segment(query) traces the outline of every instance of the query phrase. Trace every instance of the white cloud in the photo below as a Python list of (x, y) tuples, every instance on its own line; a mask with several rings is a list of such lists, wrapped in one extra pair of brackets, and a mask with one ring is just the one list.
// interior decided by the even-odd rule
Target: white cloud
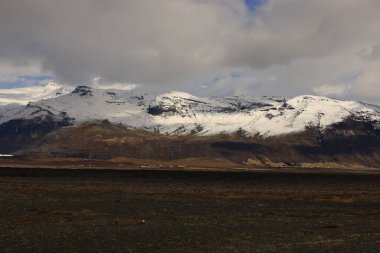
[(134, 89), (140, 85), (135, 84), (125, 83), (104, 83), (101, 77), (95, 77), (94, 79), (93, 77), (92, 83), (89, 85), (94, 88), (105, 89), (111, 89), (126, 90), (130, 90)]
[(135, 84), (123, 83), (98, 83), (91, 85), (91, 86), (95, 88), (105, 89), (109, 89), (126, 90), (132, 90), (139, 86), (140, 85)]
[(347, 94), (350, 88), (350, 86), (345, 84), (331, 85), (326, 84), (313, 88), (313, 90), (316, 94), (324, 96), (337, 96), (339, 97)]

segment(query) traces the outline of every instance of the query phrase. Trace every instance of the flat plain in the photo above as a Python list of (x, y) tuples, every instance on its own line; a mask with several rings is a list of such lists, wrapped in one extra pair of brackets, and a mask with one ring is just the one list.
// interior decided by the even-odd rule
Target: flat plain
[(311, 173), (229, 172), (111, 170), (87, 170), (0, 168), (0, 252), (346, 252), (378, 252), (380, 244), (380, 174)]

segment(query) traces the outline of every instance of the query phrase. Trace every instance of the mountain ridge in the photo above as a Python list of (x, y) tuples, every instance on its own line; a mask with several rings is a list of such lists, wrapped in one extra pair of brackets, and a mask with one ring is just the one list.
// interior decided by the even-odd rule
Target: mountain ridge
[(155, 96), (145, 93), (140, 93), (133, 90), (98, 89), (87, 86), (78, 86), (72, 91), (48, 98), (34, 101), (22, 106), (16, 106), (0, 107), (0, 124), (19, 119), (32, 119), (49, 115), (57, 121), (70, 121), (72, 125), (94, 120), (108, 120), (113, 123), (124, 125), (131, 128), (140, 128), (155, 132), (184, 135), (193, 134), (208, 136), (223, 133), (231, 134), (237, 131), (243, 131), (248, 135), (273, 136), (301, 132), (309, 125), (317, 125), (325, 128), (332, 124), (341, 122), (345, 119), (353, 116), (376, 122), (380, 121), (380, 107), (356, 101), (345, 101), (310, 95), (303, 95), (288, 99), (284, 97), (257, 97), (248, 95), (223, 97), (197, 97), (187, 93), (176, 91), (169, 92)]

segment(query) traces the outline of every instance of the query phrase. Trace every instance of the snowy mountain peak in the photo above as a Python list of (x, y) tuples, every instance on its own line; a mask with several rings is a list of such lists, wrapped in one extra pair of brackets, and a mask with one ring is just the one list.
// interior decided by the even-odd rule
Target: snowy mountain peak
[(188, 93), (177, 91), (170, 91), (170, 92), (163, 94), (157, 97), (167, 98), (182, 99), (199, 99), (199, 98)]
[(61, 88), (58, 84), (51, 82), (49, 83), (45, 86), (46, 91), (47, 90), (55, 90)]
[(303, 103), (301, 104), (312, 103), (337, 103), (341, 102), (341, 101), (334, 99), (329, 98), (327, 97), (311, 95), (301, 95), (303, 96), (298, 96), (288, 100), (287, 104), (296, 104)]

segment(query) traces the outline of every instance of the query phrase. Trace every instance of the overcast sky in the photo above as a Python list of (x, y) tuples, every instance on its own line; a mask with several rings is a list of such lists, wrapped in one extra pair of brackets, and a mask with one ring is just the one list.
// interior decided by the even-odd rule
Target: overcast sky
[(380, 99), (380, 0), (172, 0), (0, 0), (0, 87), (5, 88), (27, 85), (39, 85), (52, 80), (58, 83), (75, 86), (81, 84), (104, 86), (114, 85), (123, 86), (134, 84), (157, 91), (178, 90), (205, 96), (214, 95), (228, 95), (246, 93), (261, 95), (277, 95), (294, 96), (304, 94), (312, 94), (340, 98), (360, 99), (375, 102)]

